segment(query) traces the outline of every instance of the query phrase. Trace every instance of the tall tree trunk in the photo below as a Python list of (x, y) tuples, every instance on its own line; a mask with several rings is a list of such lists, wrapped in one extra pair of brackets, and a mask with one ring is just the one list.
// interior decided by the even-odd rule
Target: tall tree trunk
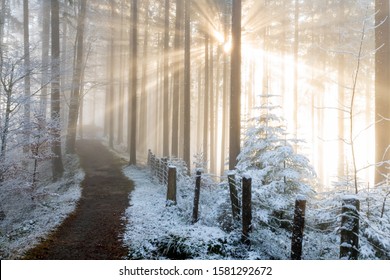
[(191, 59), (191, 31), (190, 24), (191, 4), (190, 0), (185, 0), (185, 60), (184, 83), (184, 144), (184, 154), (183, 159), (186, 163), (189, 171), (191, 170), (191, 153), (190, 155), (191, 149), (191, 65), (190, 67)]
[(205, 70), (204, 99), (204, 103), (203, 105), (204, 109), (203, 118), (204, 116), (203, 123), (204, 123), (203, 128), (203, 159), (206, 163), (208, 160), (208, 148), (209, 142), (208, 144), (209, 128), (209, 91), (210, 87), (209, 86), (210, 82), (209, 71), (209, 36), (208, 31), (206, 31), (205, 36)]
[(217, 48), (216, 61), (216, 72), (215, 95), (215, 107), (213, 116), (214, 126), (214, 130), (212, 131), (213, 135), (213, 139), (212, 141), (214, 144), (214, 156), (212, 156), (214, 159), (213, 165), (212, 169), (214, 174), (217, 174), (219, 170), (218, 171), (218, 166), (219, 160), (217, 156), (218, 152), (221, 148), (220, 146), (220, 142), (218, 141), (218, 137), (220, 129), (219, 115), (219, 111), (221, 100), (220, 92), (221, 70), (221, 60), (222, 46), (219, 45)]
[(86, 6), (87, 0), (81, 0), (81, 4), (78, 17), (77, 29), (76, 40), (77, 44), (76, 51), (76, 55), (75, 68), (73, 72), (72, 84), (72, 88), (70, 102), (68, 120), (68, 124), (66, 142), (66, 152), (70, 154), (75, 153), (75, 146), (77, 130), (77, 124), (79, 115), (81, 82), (83, 73), (84, 53), (84, 31), (86, 11)]
[(269, 47), (268, 40), (270, 27), (268, 26), (264, 26), (263, 35), (263, 47), (264, 51), (263, 58), (263, 76), (262, 85), (263, 89), (262, 94), (263, 95), (262, 99), (267, 100), (267, 97), (269, 93)]
[[(221, 169), (220, 171), (221, 175), (224, 174), (225, 169), (226, 157), (226, 143), (228, 127), (228, 91), (229, 87), (228, 82), (229, 84), (228, 71), (228, 56), (226, 52), (224, 52), (223, 57), (223, 81), (222, 100), (222, 129), (221, 136), (222, 134), (221, 149)], [(229, 10), (228, 5), (225, 5), (224, 18), (224, 41), (227, 42), (228, 34), (228, 22), (229, 18), (228, 13)]]
[(388, 174), (387, 163), (383, 162), (390, 160), (390, 152), (388, 149), (390, 142), (390, 114), (389, 110), (390, 106), (390, 67), (390, 48), (389, 35), (390, 31), (389, 8), (389, 1), (385, 0), (375, 0), (375, 8), (376, 12), (375, 17), (375, 42), (377, 50), (375, 54), (375, 137), (376, 141), (375, 160), (378, 165), (375, 174), (375, 184), (382, 184)]
[[(299, 107), (298, 100), (298, 65), (299, 37), (299, 0), (295, 0), (295, 4), (294, 25), (294, 87), (293, 91), (294, 105), (294, 113), (293, 118), (294, 132), (294, 138), (298, 138), (298, 114), (299, 110), (298, 105)], [(295, 145), (296, 150), (297, 149), (297, 145)]]
[[(61, 108), (61, 118), (62, 124), (65, 128), (68, 122), (69, 108), (69, 102), (71, 94), (70, 87), (71, 89), (72, 76), (69, 72), (70, 67), (71, 63), (70, 56), (73, 55), (73, 69), (76, 58), (75, 59), (76, 52), (73, 48), (70, 52), (68, 47), (69, 41), (73, 40), (73, 36), (70, 36), (69, 26), (70, 26), (68, 18), (67, 19), (70, 9), (70, 1), (65, 1), (61, 7), (63, 7), (61, 18), (64, 18), (61, 22), (62, 29), (61, 30), (61, 35), (62, 39), (60, 48), (61, 50), (60, 58), (61, 62), (61, 71), (60, 80), (62, 101)], [(75, 38), (74, 46), (76, 46), (76, 40)]]
[(58, 126), (55, 126), (52, 130), (52, 135), (58, 141), (52, 141), (51, 149), (54, 156), (52, 160), (52, 170), (53, 180), (55, 181), (62, 177), (64, 170), (62, 160), (61, 138), (60, 119), (60, 47), (59, 24), (59, 0), (52, 0), (51, 3), (51, 72), (51, 117), (52, 121), (57, 123)]
[(131, 114), (131, 122), (129, 143), (130, 155), (129, 165), (137, 165), (137, 147), (136, 143), (137, 139), (137, 79), (138, 57), (138, 50), (137, 46), (138, 32), (138, 0), (133, 0), (131, 9), (132, 27), (132, 34), (131, 67), (132, 68), (131, 75), (131, 99), (131, 108), (129, 105), (129, 117)]
[[(11, 107), (13, 90), (12, 85), (8, 85), (10, 86), (8, 88), (4, 88), (4, 92), (6, 99), (6, 103), (4, 118), (4, 122), (2, 123), (1, 138), (0, 160), (0, 164), (2, 164), (5, 162), (7, 149), (8, 137), (10, 125), (11, 113)], [(3, 173), (0, 173), (0, 183), (3, 179)], [(1, 80), (3, 86), (4, 86), (4, 82), (5, 81)], [(3, 170), (0, 171), (3, 172)]]
[[(288, 19), (284, 18), (282, 22), (281, 41), (281, 49), (280, 47), (281, 55), (281, 75), (280, 88), (282, 99), (283, 104), (282, 102), (284, 108), (286, 108), (286, 101), (287, 97), (286, 88), (285, 78), (286, 74), (286, 39), (288, 24)], [(286, 2), (287, 1), (283, 1), (282, 8), (282, 14), (286, 14), (287, 13)], [(287, 119), (287, 117), (284, 109), (284, 118)]]
[(108, 115), (108, 131), (109, 147), (113, 149), (114, 143), (114, 121), (115, 99), (115, 42), (115, 33), (116, 25), (115, 27), (116, 13), (115, 0), (111, 0), (111, 25), (110, 27), (111, 31), (110, 38), (110, 49), (109, 64), (110, 62), (109, 71), (109, 76), (110, 74), (109, 81), (110, 79), (109, 86), (108, 99), (109, 103), (108, 104)]
[[(6, 0), (1, 0), (0, 5), (1, 3), (0, 16), (0, 68), (1, 66), (2, 68), (3, 60), (3, 43), (5, 26), (6, 10), (7, 10), (6, 5)], [(1, 93), (1, 88), (0, 91)], [(1, 75), (1, 71), (0, 72)], [(0, 69), (1, 70), (1, 68)]]
[(41, 16), (42, 14), (42, 31), (41, 35), (42, 43), (42, 48), (41, 57), (42, 67), (41, 88), (40, 107), (39, 111), (43, 116), (45, 121), (47, 112), (47, 100), (48, 90), (47, 86), (49, 82), (49, 52), (50, 36), (49, 38), (50, 30), (50, 1), (42, 0), (42, 11)]
[(203, 129), (202, 114), (202, 110), (203, 106), (202, 101), (202, 94), (203, 90), (202, 83), (202, 78), (203, 68), (201, 63), (197, 63), (198, 67), (197, 76), (198, 80), (197, 81), (197, 87), (198, 91), (197, 100), (197, 131), (196, 135), (197, 143), (196, 141), (197, 152), (199, 152), (199, 147), (203, 146), (202, 145), (203, 138), (202, 131), (203, 133), (202, 127)]
[(30, 71), (31, 73), (30, 57), (29, 20), (29, 5), (28, 0), (23, 0), (23, 9), (24, 43), (24, 70), (27, 72), (24, 78), (24, 95), (25, 99), (24, 102), (24, 130), (25, 136), (23, 150), (24, 154), (29, 152), (30, 130), (30, 120), (31, 88), (31, 82)]
[(146, 87), (148, 79), (147, 75), (148, 65), (148, 61), (149, 27), (149, 15), (148, 17), (149, 9), (149, 0), (146, 0), (144, 9), (145, 9), (144, 35), (143, 55), (142, 66), (142, 73), (140, 107), (141, 105), (140, 116), (140, 123), (139, 130), (140, 128), (139, 136), (139, 140), (140, 147), (139, 149), (142, 155), (146, 155), (147, 151), (147, 147), (149, 138), (148, 117), (148, 95)]
[(164, 87), (164, 102), (163, 131), (163, 156), (169, 156), (169, 132), (170, 134), (169, 125), (169, 24), (170, 4), (170, 0), (165, 0), (165, 9), (164, 40), (164, 57), (163, 55), (164, 61), (164, 83), (163, 81)]
[(120, 78), (119, 85), (119, 95), (118, 114), (118, 118), (117, 125), (118, 123), (117, 136), (117, 141), (118, 145), (123, 143), (124, 117), (124, 105), (125, 101), (124, 96), (124, 64), (125, 59), (124, 50), (124, 37), (125, 39), (124, 32), (124, 19), (125, 1), (121, 0), (121, 10), (120, 33), (120, 47), (119, 54), (120, 58), (119, 65)]
[[(5, 24), (6, 10), (6, 0), (1, 0), (0, 5), (1, 3), (0, 12), (0, 81), (2, 81), (3, 65), (3, 61), (4, 43), (3, 45), (4, 37)], [(3, 88), (4, 87), (0, 86), (0, 96), (3, 92)], [(1, 110), (1, 106), (0, 108)]]
[(211, 38), (210, 47), (210, 62), (209, 60), (210, 66), (209, 64), (210, 70), (210, 78), (209, 103), (210, 101), (209, 108), (209, 119), (210, 129), (209, 133), (210, 141), (210, 171), (211, 173), (215, 173), (215, 141), (214, 137), (215, 129), (214, 117), (215, 107), (214, 109), (215, 104), (214, 83), (214, 43), (213, 45), (214, 40), (212, 39)]
[(241, 0), (233, 0), (232, 19), (232, 38), (231, 61), (231, 83), (230, 106), (230, 121), (229, 154), (229, 169), (234, 170), (237, 163), (237, 158), (240, 153), (241, 129), (241, 12)]
[[(162, 135), (161, 132), (161, 110), (162, 106), (160, 106), (160, 98), (162, 95), (163, 90), (161, 90), (162, 86), (162, 74), (163, 56), (163, 52), (162, 48), (157, 49), (157, 53), (156, 70), (157, 68), (156, 75), (156, 81), (157, 79), (156, 88), (156, 92), (154, 105), (156, 106), (154, 107), (155, 113), (155, 120), (154, 124), (155, 130), (154, 140), (155, 146), (155, 152), (156, 154), (160, 154), (160, 145), (161, 141), (157, 141), (156, 139), (161, 139), (160, 135)], [(159, 47), (161, 44), (161, 35), (162, 34), (158, 33), (157, 43)]]
[[(338, 177), (341, 178), (344, 176), (345, 170), (345, 148), (344, 144), (345, 138), (344, 132), (345, 128), (345, 116), (344, 112), (345, 92), (345, 59), (344, 54), (340, 53), (342, 54), (338, 54), (338, 100), (339, 104), (338, 119), (338, 133), (339, 137), (338, 146)], [(344, 25), (342, 24), (345, 16), (345, 10), (344, 1), (339, 1), (339, 20), (340, 24), (339, 29), (339, 43), (341, 47), (344, 43), (343, 36), (343, 30)]]
[(182, 43), (181, 45), (182, 37), (182, 29), (183, 7), (183, 0), (176, 0), (176, 11), (175, 32), (174, 45), (175, 53), (173, 82), (173, 91), (172, 106), (173, 110), (172, 117), (172, 133), (171, 152), (173, 156), (178, 156), (179, 152), (179, 116), (180, 112), (179, 108), (180, 90), (180, 67), (183, 61), (178, 57), (182, 50)]

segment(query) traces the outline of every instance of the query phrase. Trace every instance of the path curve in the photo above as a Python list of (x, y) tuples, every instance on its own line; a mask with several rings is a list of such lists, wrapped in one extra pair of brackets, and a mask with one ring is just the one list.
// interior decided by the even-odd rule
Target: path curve
[(69, 216), (45, 241), (28, 251), (25, 256), (26, 259), (54, 259), (61, 260), (68, 259), (73, 260), (92, 259), (97, 260), (122, 259), (126, 258), (128, 250), (123, 245), (121, 238), (125, 230), (124, 213), (129, 204), (128, 197), (133, 188), (133, 183), (123, 175), (121, 170), (123, 165), (120, 159), (115, 156), (97, 140), (79, 140), (77, 144), (77, 152), (80, 158), (80, 163), (85, 173), (85, 177), (81, 184), (82, 190), (81, 197), (74, 213)]

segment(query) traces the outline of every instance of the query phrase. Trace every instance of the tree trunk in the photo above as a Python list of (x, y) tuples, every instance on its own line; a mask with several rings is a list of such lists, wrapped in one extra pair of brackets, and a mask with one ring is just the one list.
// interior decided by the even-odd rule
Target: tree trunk
[[(345, 92), (345, 59), (344, 54), (340, 53), (342, 54), (338, 54), (338, 100), (339, 104), (338, 119), (338, 132), (339, 136), (338, 149), (339, 154), (338, 157), (338, 176), (340, 179), (344, 176), (345, 168), (344, 160), (345, 160), (344, 144), (345, 138), (344, 132), (345, 128), (345, 121), (344, 123), (345, 116), (344, 112)], [(344, 1), (339, 1), (339, 18), (341, 23), (339, 33), (339, 43), (341, 47), (344, 43), (342, 32), (343, 24), (343, 20), (345, 16), (344, 5)]]
[(203, 140), (202, 130), (203, 126), (202, 111), (203, 106), (202, 103), (202, 94), (203, 90), (202, 83), (202, 78), (203, 68), (201, 64), (202, 63), (197, 63), (198, 68), (197, 75), (197, 88), (198, 86), (197, 95), (197, 130), (196, 145), (198, 152)]
[(204, 106), (203, 104), (204, 109), (203, 118), (204, 116), (203, 123), (204, 123), (203, 128), (203, 159), (206, 163), (208, 160), (208, 150), (209, 122), (209, 86), (210, 82), (209, 71), (209, 35), (206, 30), (205, 37), (205, 69), (204, 100)]
[[(65, 1), (61, 7), (63, 7), (62, 15), (66, 15), (66, 17), (61, 22), (62, 29), (61, 31), (62, 39), (60, 47), (61, 52), (60, 55), (61, 74), (60, 76), (61, 94), (62, 100), (60, 101), (64, 103), (61, 104), (61, 125), (66, 126), (68, 122), (69, 108), (69, 102), (71, 94), (70, 88), (72, 80), (72, 76), (69, 72), (70, 67), (71, 63), (69, 57), (73, 55), (72, 65), (74, 70), (75, 57), (76, 53), (73, 47), (71, 51), (68, 51), (68, 44), (73, 38), (71, 34), (69, 26), (71, 25), (67, 19), (69, 10), (70, 10), (70, 1)], [(76, 40), (73, 45), (76, 46)]]
[(139, 141), (140, 147), (139, 149), (142, 155), (146, 154), (148, 142), (149, 136), (148, 138), (149, 133), (148, 124), (148, 105), (147, 107), (148, 99), (148, 95), (146, 87), (148, 79), (147, 76), (148, 64), (148, 60), (149, 28), (149, 18), (148, 14), (149, 8), (149, 0), (146, 0), (144, 9), (146, 14), (144, 25), (144, 40), (143, 51), (142, 70), (141, 93), (140, 104), (141, 108), (140, 123), (139, 129), (140, 129)]
[(116, 19), (116, 13), (115, 0), (110, 0), (111, 8), (111, 18), (110, 27), (111, 31), (110, 38), (110, 52), (109, 59), (109, 83), (108, 102), (108, 113), (108, 131), (109, 147), (112, 148), (114, 147), (114, 122), (115, 100), (115, 42), (115, 32), (116, 26), (114, 26)]
[(46, 121), (47, 107), (47, 100), (48, 90), (47, 86), (49, 82), (49, 48), (50, 40), (49, 36), (50, 32), (50, 2), (43, 0), (41, 6), (42, 4), (42, 31), (41, 35), (42, 43), (42, 49), (41, 58), (42, 66), (41, 87), (40, 108), (40, 112)]
[[(221, 169), (220, 171), (221, 175), (224, 174), (225, 169), (226, 153), (226, 143), (228, 127), (228, 85), (229, 81), (228, 74), (228, 57), (226, 52), (224, 52), (223, 57), (223, 75), (222, 106), (222, 130), (221, 135), (222, 133), (221, 139), (222, 137), (221, 146)], [(227, 5), (225, 6), (224, 33), (225, 43), (228, 37), (228, 12), (229, 10)]]
[(117, 125), (118, 123), (117, 136), (117, 144), (122, 144), (124, 136), (123, 132), (124, 128), (124, 106), (125, 102), (124, 95), (124, 65), (125, 65), (124, 61), (126, 56), (124, 54), (124, 44), (123, 44), (125, 36), (124, 35), (124, 29), (125, 31), (124, 22), (124, 8), (125, 10), (124, 0), (122, 0), (121, 3), (121, 7), (120, 40), (120, 47), (119, 54), (120, 58), (119, 65), (120, 76), (121, 78), (119, 82), (119, 95), (118, 114), (118, 118)]
[[(0, 51), (0, 68), (1, 66), (2, 68), (3, 60), (3, 43), (5, 26), (6, 10), (6, 0), (1, 0), (0, 5), (1, 3), (0, 16), (0, 46), (1, 44)], [(0, 74), (2, 73), (1, 68), (0, 69)], [(0, 93), (1, 91), (3, 89), (0, 89)]]
[(184, 88), (184, 149), (184, 154), (183, 159), (186, 163), (189, 171), (191, 170), (191, 162), (190, 158), (191, 156), (190, 152), (191, 144), (191, 73), (191, 69), (190, 65), (191, 61), (191, 34), (190, 23), (191, 5), (190, 0), (186, 0), (185, 3), (185, 55)]
[[(294, 138), (298, 138), (298, 114), (299, 110), (298, 97), (298, 62), (299, 40), (299, 0), (295, 0), (295, 5), (294, 26), (294, 93), (293, 91), (294, 97), (294, 113), (293, 117), (294, 133)], [(297, 145), (295, 145), (295, 149), (297, 149)]]
[(214, 149), (214, 153), (212, 156), (213, 159), (212, 168), (214, 174), (217, 174), (219, 170), (218, 169), (218, 165), (219, 161), (217, 156), (218, 152), (221, 148), (220, 146), (220, 142), (218, 137), (220, 129), (219, 112), (220, 105), (221, 101), (220, 91), (221, 71), (221, 52), (223, 51), (221, 46), (217, 46), (216, 63), (216, 72), (215, 95), (215, 104), (213, 117), (214, 125), (214, 129), (212, 132), (213, 137), (212, 142), (214, 143), (213, 148)]
[(137, 161), (137, 157), (136, 153), (137, 149), (136, 145), (137, 135), (137, 78), (138, 56), (137, 42), (138, 36), (138, 0), (133, 0), (131, 13), (132, 15), (132, 50), (131, 54), (132, 62), (131, 60), (132, 69), (131, 74), (132, 72), (131, 83), (131, 105), (129, 115), (129, 117), (131, 113), (131, 133), (129, 141), (130, 141), (129, 145), (130, 153), (130, 158), (129, 165), (136, 165)]
[(165, 14), (164, 37), (164, 53), (163, 57), (164, 61), (164, 80), (163, 84), (164, 84), (164, 102), (163, 131), (163, 156), (169, 156), (169, 131), (170, 133), (169, 126), (169, 22), (170, 2), (169, 0), (165, 0)]
[[(9, 129), (10, 125), (11, 106), (12, 98), (11, 100), (12, 94), (12, 87), (9, 88), (5, 90), (6, 100), (6, 106), (5, 110), (4, 123), (2, 128), (1, 139), (0, 162), (2, 164), (5, 162), (7, 146)], [(2, 179), (3, 175), (4, 174), (0, 174), (0, 179)]]
[(214, 46), (213, 41), (215, 40), (211, 40), (210, 45), (210, 79), (211, 77), (210, 84), (209, 97), (210, 95), (209, 103), (210, 101), (209, 108), (209, 117), (210, 129), (209, 133), (210, 139), (210, 171), (211, 173), (215, 173), (215, 140), (214, 136), (215, 130), (214, 114), (215, 110), (215, 102), (214, 81)]
[(175, 34), (174, 42), (175, 56), (174, 66), (173, 85), (173, 91), (172, 106), (173, 110), (172, 117), (172, 135), (171, 150), (172, 156), (177, 157), (179, 153), (179, 117), (180, 109), (179, 111), (180, 87), (180, 66), (182, 62), (179, 55), (182, 49), (182, 29), (183, 7), (183, 0), (176, 0), (176, 11)]
[(58, 141), (52, 141), (51, 151), (55, 155), (52, 160), (52, 170), (53, 180), (55, 181), (62, 177), (64, 170), (62, 160), (61, 138), (60, 119), (60, 49), (59, 24), (59, 0), (52, 0), (51, 3), (51, 72), (51, 118), (53, 122), (58, 123), (52, 130), (52, 136)]
[(389, 70), (390, 60), (389, 37), (390, 30), (389, 11), (389, 1), (385, 0), (375, 0), (375, 7), (376, 12), (375, 17), (375, 44), (377, 50), (375, 54), (375, 136), (376, 147), (375, 156), (375, 161), (378, 165), (375, 174), (375, 184), (382, 184), (388, 173), (387, 165), (382, 162), (390, 160), (390, 152), (388, 151), (390, 132), (390, 114), (389, 110), (390, 106), (390, 100), (389, 96), (390, 92), (390, 74)]
[(233, 0), (232, 19), (232, 38), (231, 61), (231, 84), (230, 107), (230, 121), (229, 154), (229, 169), (234, 170), (237, 163), (237, 158), (240, 153), (241, 113), (241, 0)]
[(66, 152), (70, 154), (75, 153), (75, 146), (77, 130), (77, 124), (79, 115), (81, 82), (83, 73), (84, 53), (84, 30), (86, 10), (86, 4), (87, 0), (82, 0), (78, 17), (77, 29), (76, 40), (77, 43), (75, 68), (73, 72), (72, 85), (71, 97), (70, 101), (68, 121), (68, 128), (66, 142)]
[(26, 73), (24, 79), (24, 98), (25, 96), (24, 105), (24, 133), (25, 133), (24, 137), (23, 152), (28, 153), (29, 152), (30, 130), (30, 117), (31, 91), (30, 86), (31, 82), (30, 71), (31, 73), (30, 58), (30, 41), (29, 36), (30, 38), (29, 31), (29, 5), (28, 0), (23, 0), (23, 13), (24, 47), (24, 66)]

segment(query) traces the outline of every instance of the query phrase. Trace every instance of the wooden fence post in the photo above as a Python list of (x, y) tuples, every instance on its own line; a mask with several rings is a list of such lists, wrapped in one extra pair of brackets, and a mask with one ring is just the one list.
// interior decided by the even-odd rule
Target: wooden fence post
[(155, 155), (151, 154), (150, 159), (150, 170), (151, 170), (153, 175), (154, 175), (155, 161), (154, 156)]
[(196, 172), (196, 182), (195, 186), (194, 203), (193, 209), (192, 222), (193, 224), (197, 222), (198, 220), (198, 216), (199, 204), (200, 196), (201, 178), (201, 172), (202, 171), (198, 170)]
[(173, 204), (174, 205), (177, 203), (176, 198), (176, 187), (177, 189), (176, 182), (176, 176), (177, 170), (176, 172), (176, 167), (172, 166), (169, 166), (168, 170), (168, 174), (167, 193), (167, 204), (168, 206)]
[(295, 202), (294, 220), (292, 236), (291, 251), (291, 259), (294, 260), (301, 260), (302, 252), (302, 247), (303, 235), (305, 220), (305, 215), (306, 201), (304, 197), (298, 197)]
[(252, 227), (252, 223), (251, 190), (251, 185), (252, 179), (248, 176), (244, 175), (242, 180), (242, 238), (241, 238), (243, 243), (249, 245), (250, 245), (249, 233), (251, 232)]
[(161, 159), (161, 170), (162, 168), (161, 172), (162, 182), (160, 183), (164, 184), (167, 184), (168, 176), (168, 158), (165, 157)]
[(341, 226), (341, 233), (340, 246), (340, 259), (357, 260), (359, 256), (359, 217), (360, 203), (358, 199), (354, 197), (347, 197), (343, 199), (342, 207)]
[(235, 174), (234, 172), (230, 172), (228, 175), (229, 190), (230, 194), (231, 203), (233, 220), (237, 221), (239, 219), (240, 211), (239, 205), (238, 194), (236, 185)]
[(148, 149), (147, 162), (147, 166), (151, 167), (151, 159), (152, 153), (150, 149)]
[(163, 172), (162, 174), (163, 166), (162, 159), (158, 159), (158, 166), (157, 170), (158, 178), (160, 184), (163, 184)]
[(151, 159), (151, 165), (152, 173), (155, 177), (156, 173), (156, 158), (154, 154), (152, 154)]

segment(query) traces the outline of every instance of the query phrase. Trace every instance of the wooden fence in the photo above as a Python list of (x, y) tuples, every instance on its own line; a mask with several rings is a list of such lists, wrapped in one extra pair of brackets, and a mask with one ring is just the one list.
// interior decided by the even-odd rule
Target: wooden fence
[[(232, 213), (232, 216), (235, 221), (241, 221), (241, 241), (247, 245), (251, 245), (251, 240), (250, 236), (252, 229), (252, 179), (248, 176), (243, 176), (241, 184), (242, 186), (241, 205), (238, 204), (240, 200), (237, 189), (237, 184), (234, 172), (228, 172), (228, 180)], [(343, 200), (342, 209), (340, 235), (341, 235), (340, 248), (340, 259), (357, 260), (359, 252), (358, 250), (359, 242), (359, 200), (353, 197), (348, 197)], [(177, 180), (177, 166), (175, 166), (175, 162), (179, 165), (185, 164), (181, 160), (177, 159), (159, 158), (149, 150), (148, 155), (148, 164), (154, 177), (162, 184), (167, 185), (167, 206), (176, 204)], [(305, 222), (306, 200), (304, 197), (298, 196), (295, 202), (294, 217), (292, 230), (291, 247), (291, 260), (299, 260), (302, 258), (302, 245), (304, 234)], [(202, 171), (197, 169), (196, 173), (194, 191), (194, 201), (192, 217), (192, 223), (196, 223), (199, 218), (198, 214)]]

